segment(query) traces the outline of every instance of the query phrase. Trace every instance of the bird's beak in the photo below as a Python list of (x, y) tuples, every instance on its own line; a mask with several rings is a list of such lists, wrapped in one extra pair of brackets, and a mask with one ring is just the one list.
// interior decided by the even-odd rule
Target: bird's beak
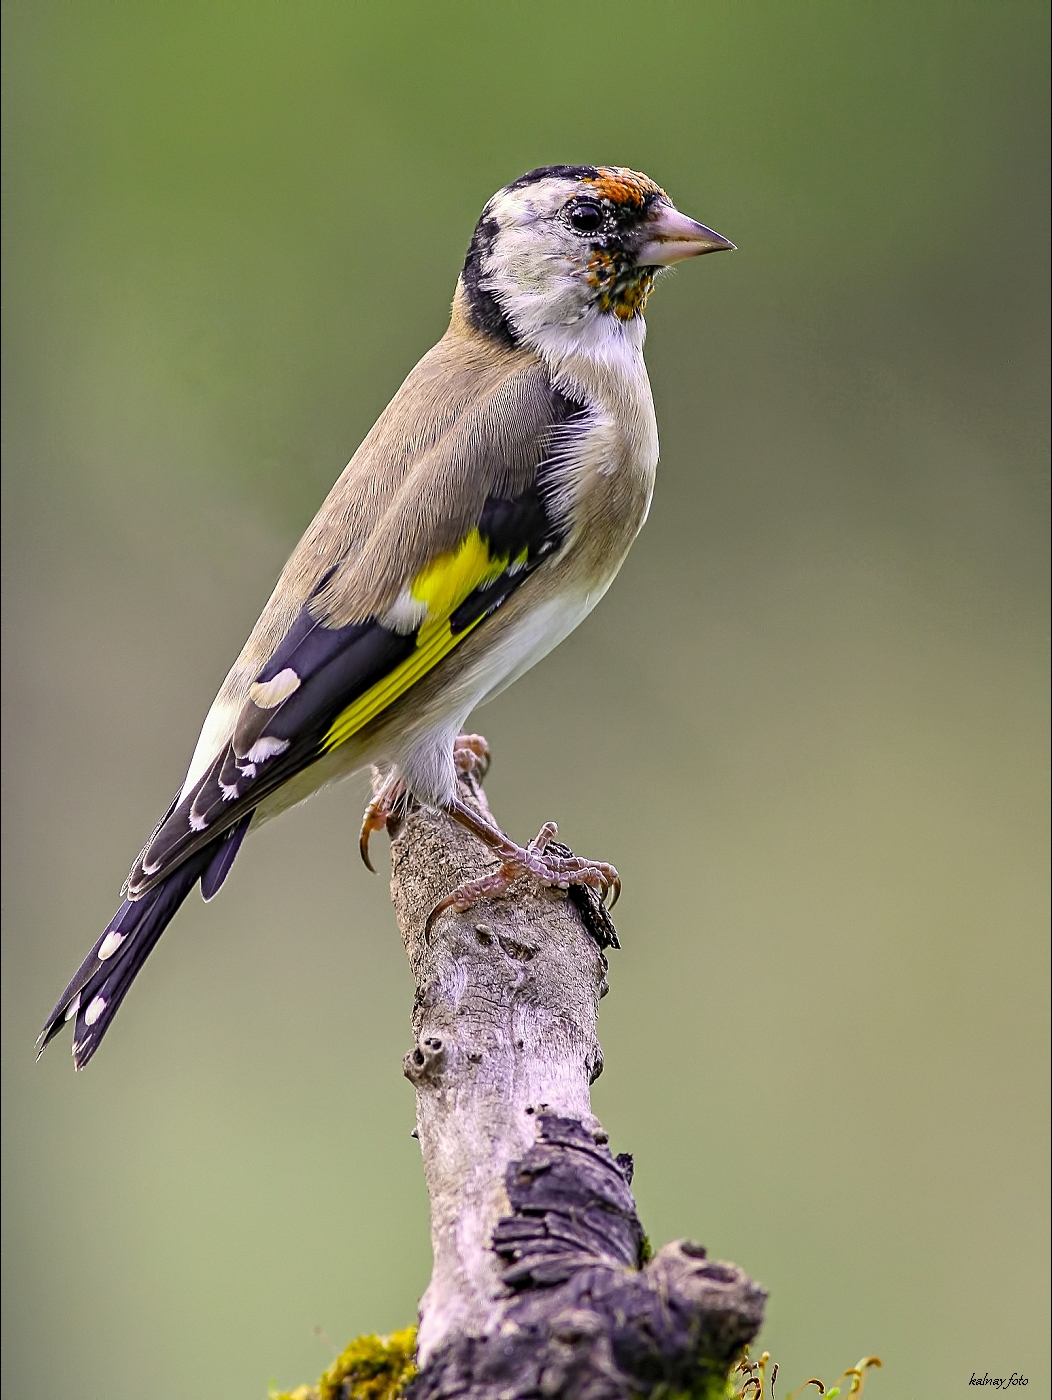
[(683, 214), (668, 204), (659, 202), (647, 218), (640, 231), (640, 242), (635, 253), (636, 265), (662, 267), (693, 257), (712, 252), (735, 249), (735, 245), (717, 233)]

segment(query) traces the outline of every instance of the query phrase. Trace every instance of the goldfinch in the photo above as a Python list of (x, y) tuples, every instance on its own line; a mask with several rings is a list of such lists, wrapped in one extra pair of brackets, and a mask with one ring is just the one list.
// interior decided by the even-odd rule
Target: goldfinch
[(248, 832), (338, 778), (377, 764), (388, 776), (363, 825), (362, 851), (405, 794), (462, 822), (501, 858), (496, 874), (454, 891), (439, 907), (466, 908), (527, 871), (543, 886), (587, 885), (605, 895), (620, 888), (614, 867), (550, 851), (553, 823), (524, 849), (457, 799), (456, 767), (485, 761), (479, 742), (459, 733), (475, 707), (499, 693), (567, 636), (607, 591), (648, 513), (658, 457), (657, 425), (643, 353), (645, 305), (659, 270), (681, 260), (735, 246), (676, 210), (664, 191), (643, 174), (616, 167), (552, 166), (532, 171), (498, 191), (486, 205), (471, 238), (445, 335), (417, 364), (358, 449), (281, 573), (276, 588), (208, 713), (183, 784), (130, 870), (122, 905), (63, 993), (40, 1034), (40, 1050), (71, 1020), (75, 1066), (82, 1069), (98, 1047), (131, 983), (178, 908), (198, 882), (207, 901), (218, 892)]

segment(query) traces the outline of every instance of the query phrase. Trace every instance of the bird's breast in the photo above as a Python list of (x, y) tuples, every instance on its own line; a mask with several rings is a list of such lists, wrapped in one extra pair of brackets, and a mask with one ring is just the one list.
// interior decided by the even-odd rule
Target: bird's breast
[(616, 364), (575, 366), (571, 381), (574, 392), (586, 406), (582, 426), (561, 457), (556, 470), (556, 499), (567, 523), (567, 538), (561, 562), (575, 591), (592, 594), (608, 587), (647, 517), (653, 493), (658, 455), (658, 434), (650, 386), (641, 352)]

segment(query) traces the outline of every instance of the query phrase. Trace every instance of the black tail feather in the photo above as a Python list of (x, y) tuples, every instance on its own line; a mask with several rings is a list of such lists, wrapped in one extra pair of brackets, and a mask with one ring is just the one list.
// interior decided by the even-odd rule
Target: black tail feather
[(157, 886), (136, 901), (125, 901), (79, 968), (46, 1021), (37, 1042), (39, 1055), (69, 1020), (73, 1020), (73, 1056), (76, 1069), (82, 1069), (95, 1053), (131, 984), (164, 931), (195, 884), (204, 877), (210, 877), (209, 897), (218, 890), (237, 852), (245, 831), (235, 828), (231, 837), (223, 836), (192, 855)]
[(250, 812), (226, 832), (201, 878), (202, 897), (207, 901), (211, 900), (218, 892), (226, 878), (254, 815)]

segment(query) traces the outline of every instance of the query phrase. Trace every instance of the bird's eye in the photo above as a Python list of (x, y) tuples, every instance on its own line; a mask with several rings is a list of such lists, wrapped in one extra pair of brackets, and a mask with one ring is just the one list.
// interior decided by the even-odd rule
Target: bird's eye
[(594, 233), (600, 228), (603, 222), (603, 215), (599, 205), (589, 200), (580, 200), (570, 207), (569, 222), (576, 231), (583, 233)]

